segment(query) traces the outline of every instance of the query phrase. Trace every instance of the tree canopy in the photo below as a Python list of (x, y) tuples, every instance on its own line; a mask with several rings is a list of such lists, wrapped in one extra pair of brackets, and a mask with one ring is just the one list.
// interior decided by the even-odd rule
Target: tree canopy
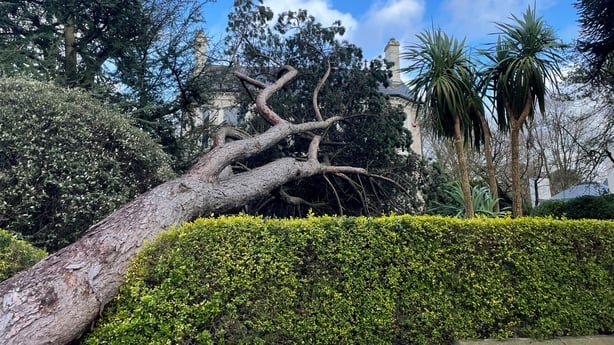
[(25, 0), (0, 3), (0, 73), (5, 76), (15, 76), (44, 81), (52, 81), (60, 85), (83, 88), (92, 91), (99, 96), (119, 104), (138, 120), (136, 124), (147, 131), (171, 153), (176, 157), (175, 165), (180, 169), (186, 168), (187, 161), (195, 161), (194, 157), (186, 157), (186, 147), (192, 146), (191, 137), (175, 135), (175, 126), (181, 127), (187, 119), (186, 115), (192, 105), (206, 103), (207, 87), (209, 79), (203, 76), (203, 70), (196, 71), (194, 57), (194, 39), (203, 24), (202, 7), (211, 0), (146, 0), (129, 2), (114, 0), (91, 1), (77, 0), (63, 1), (55, 0), (45, 1)]
[(459, 166), (466, 216), (471, 219), (474, 215), (470, 183), (467, 170), (464, 144), (474, 138), (478, 144), (482, 136), (481, 127), (472, 125), (480, 121), (474, 115), (473, 109), (480, 106), (480, 102), (474, 102), (475, 96), (471, 63), (467, 53), (464, 40), (460, 41), (446, 34), (439, 28), (438, 30), (428, 30), (417, 35), (419, 42), (409, 46), (403, 56), (410, 65), (403, 70), (409, 73), (412, 79), (408, 83), (411, 96), (416, 102), (423, 102), (421, 113), (423, 120), (434, 133), (439, 136), (454, 139)]
[[(387, 176), (382, 179), (351, 178), (345, 175), (325, 175), (283, 186), (272, 198), (261, 200), (250, 206), (252, 211), (278, 215), (304, 215), (310, 209), (317, 213), (368, 214), (391, 211), (414, 212), (421, 204), (415, 197), (417, 189), (421, 166), (417, 157), (410, 149), (411, 135), (402, 125), (406, 115), (401, 107), (394, 107), (380, 89), (388, 84), (389, 66), (382, 60), (365, 61), (360, 48), (341, 39), (345, 29), (339, 21), (327, 28), (303, 10), (280, 13), (274, 26), (269, 25), (275, 16), (270, 9), (250, 1), (243, 1), (229, 16), (228, 52), (235, 55), (236, 68), (243, 70), (265, 82), (276, 80), (285, 65), (291, 65), (300, 71), (296, 78), (269, 100), (270, 106), (287, 121), (303, 122), (343, 115), (344, 120), (324, 131), (319, 155), (326, 163), (366, 167), (372, 173)], [(311, 134), (291, 138), (252, 161), (246, 162), (248, 168), (262, 159), (287, 156), (297, 157), (310, 146)], [(245, 118), (248, 131), (261, 131), (270, 125), (259, 118)], [(242, 113), (247, 113), (254, 103), (250, 88), (241, 96)], [(397, 197), (403, 202), (390, 202)]]
[(581, 29), (581, 35), (577, 45), (578, 50), (586, 56), (586, 61), (588, 65), (590, 79), (604, 83), (610, 87), (614, 87), (614, 5), (611, 1), (605, 0), (582, 0), (576, 2), (575, 5), (578, 10)]
[(522, 189), (520, 169), (520, 131), (533, 119), (536, 112), (545, 113), (547, 88), (548, 84), (557, 86), (557, 78), (561, 77), (560, 64), (563, 45), (557, 37), (552, 28), (546, 24), (543, 17), (537, 17), (535, 8), (528, 7), (521, 17), (512, 15), (509, 22), (497, 23), (499, 31), (499, 37), (492, 49), (486, 56), (489, 60), (490, 65), (485, 72), (487, 81), (490, 85), (492, 91), (499, 125), (501, 129), (510, 131), (512, 186), (512, 212), (514, 216), (522, 216)]

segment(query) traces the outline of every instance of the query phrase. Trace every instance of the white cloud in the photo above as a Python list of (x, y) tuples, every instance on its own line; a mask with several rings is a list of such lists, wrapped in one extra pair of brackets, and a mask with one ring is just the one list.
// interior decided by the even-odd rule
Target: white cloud
[(344, 36), (345, 39), (352, 40), (353, 33), (358, 25), (357, 20), (349, 13), (343, 13), (333, 8), (331, 2), (328, 0), (265, 0), (264, 5), (269, 7), (272, 9), (276, 16), (282, 12), (291, 10), (295, 11), (301, 9), (307, 10), (309, 14), (315, 17), (317, 21), (327, 26), (332, 24), (335, 21), (340, 20), (342, 25), (346, 28), (346, 33)]
[[(460, 39), (466, 36), (468, 40), (479, 40), (484, 42), (483, 38), (498, 31), (494, 22), (509, 22), (509, 18), (513, 14), (520, 17), (529, 6), (533, 7), (535, 0), (509, 0), (505, 1), (497, 0), (444, 0), (438, 10), (438, 14), (440, 24), (444, 30)], [(555, 4), (556, 0), (540, 0), (537, 4), (537, 8), (538, 12), (543, 12)], [(494, 39), (485, 41), (494, 41)]]
[(381, 54), (387, 41), (391, 38), (397, 38), (402, 44), (419, 32), (422, 26), (422, 21), (425, 11), (425, 4), (423, 0), (387, 0), (385, 1), (376, 1), (370, 8), (360, 21), (360, 25), (357, 30), (356, 40), (356, 44), (364, 49), (367, 58), (371, 58)]
[(346, 29), (346, 33), (342, 38), (351, 42), (362, 48), (366, 58), (370, 59), (382, 54), (385, 44), (391, 38), (395, 38), (403, 44), (421, 30), (423, 26), (422, 21), (425, 11), (425, 0), (374, 0), (368, 11), (359, 18), (355, 18), (351, 13), (342, 12), (334, 8), (332, 0), (265, 0), (264, 5), (270, 7), (276, 15), (284, 11), (291, 10), (305, 9), (320, 22), (325, 25), (329, 25), (338, 19)]

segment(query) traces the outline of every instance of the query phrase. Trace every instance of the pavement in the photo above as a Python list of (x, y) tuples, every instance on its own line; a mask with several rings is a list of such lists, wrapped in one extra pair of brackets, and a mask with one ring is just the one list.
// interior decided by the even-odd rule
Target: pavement
[(540, 341), (526, 338), (517, 338), (500, 341), (488, 339), (486, 340), (473, 340), (459, 341), (458, 345), (527, 345), (531, 344), (540, 345), (614, 345), (614, 336), (588, 336), (584, 337), (563, 337)]

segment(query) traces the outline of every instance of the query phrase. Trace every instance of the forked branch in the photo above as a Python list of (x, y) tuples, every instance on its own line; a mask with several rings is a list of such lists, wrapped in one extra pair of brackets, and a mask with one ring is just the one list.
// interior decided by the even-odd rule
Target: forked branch
[(256, 99), (256, 108), (262, 117), (272, 125), (276, 125), (287, 120), (282, 119), (278, 114), (268, 107), (267, 102), (271, 96), (294, 78), (297, 74), (297, 70), (291, 66), (287, 65), (282, 67), (280, 72), (284, 72), (277, 81), (270, 85), (266, 85), (263, 83), (245, 75), (239, 72), (235, 72), (235, 75), (241, 80), (254, 86), (263, 89), (258, 95)]

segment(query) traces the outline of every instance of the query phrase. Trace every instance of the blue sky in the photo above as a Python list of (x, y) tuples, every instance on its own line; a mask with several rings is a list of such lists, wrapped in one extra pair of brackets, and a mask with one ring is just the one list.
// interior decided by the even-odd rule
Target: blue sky
[[(469, 46), (480, 47), (497, 39), (492, 34), (496, 32), (495, 22), (506, 22), (512, 13), (520, 17), (528, 5), (536, 4), (537, 11), (564, 41), (569, 42), (578, 37), (577, 10), (572, 6), (575, 1), (549, 0), (265, 0), (265, 5), (271, 7), (276, 14), (286, 10), (306, 9), (321, 22), (327, 25), (339, 19), (348, 31), (343, 38), (348, 40), (362, 48), (367, 58), (373, 58), (383, 54), (383, 49), (388, 40), (393, 37), (400, 41), (402, 48), (415, 41), (415, 35), (427, 28), (440, 27), (448, 33), (460, 39), (466, 36)], [(233, 5), (233, 0), (217, 0), (215, 4), (205, 4), (204, 11), (207, 32), (217, 40), (222, 36), (226, 23), (227, 15)]]

